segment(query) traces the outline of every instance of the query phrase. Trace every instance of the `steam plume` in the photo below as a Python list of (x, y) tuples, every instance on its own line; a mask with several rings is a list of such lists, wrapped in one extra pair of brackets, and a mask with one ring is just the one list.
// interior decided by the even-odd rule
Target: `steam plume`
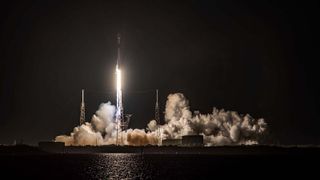
[[(257, 144), (260, 138), (266, 130), (267, 126), (263, 118), (255, 120), (249, 114), (241, 115), (234, 111), (219, 110), (213, 107), (213, 112), (209, 114), (192, 114), (190, 110), (188, 101), (183, 94), (179, 93), (169, 95), (166, 103), (165, 114), (165, 125), (158, 125), (155, 120), (151, 120), (147, 126), (147, 131), (143, 129), (130, 129), (120, 132), (120, 138), (122, 138), (123, 145), (129, 145), (138, 146), (150, 144), (153, 145), (157, 145), (159, 140), (156, 131), (160, 126), (162, 139), (179, 138), (184, 135), (193, 135), (198, 134), (203, 135), (205, 146), (226, 145), (251, 144)], [(107, 145), (116, 143), (116, 129), (115, 118), (116, 108), (109, 102), (107, 103), (102, 103), (99, 108), (93, 116), (90, 123), (86, 123), (73, 129), (73, 131), (69, 136), (65, 135), (56, 136), (55, 141), (60, 142), (65, 142), (66, 145)]]
[(171, 138), (178, 138), (184, 135), (191, 135), (200, 134), (204, 136), (204, 142), (206, 146), (219, 145), (242, 144), (257, 144), (260, 136), (266, 131), (267, 125), (262, 118), (257, 120), (252, 118), (249, 114), (243, 116), (234, 111), (219, 110), (213, 107), (213, 112), (210, 114), (199, 114), (193, 115), (189, 109), (188, 101), (181, 92), (174, 94), (170, 94), (166, 103), (165, 118), (166, 123), (162, 127), (163, 137), (164, 139)]

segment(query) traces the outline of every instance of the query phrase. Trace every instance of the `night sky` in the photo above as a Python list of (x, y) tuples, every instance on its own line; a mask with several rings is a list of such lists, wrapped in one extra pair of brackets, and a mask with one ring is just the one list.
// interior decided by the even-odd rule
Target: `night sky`
[(203, 113), (210, 113), (214, 107), (237, 111), (242, 114), (248, 113), (256, 118), (264, 117), (269, 126), (269, 142), (285, 144), (320, 144), (319, 93), (319, 82), (317, 60), (319, 60), (319, 34), (318, 21), (319, 4), (303, 2), (253, 1), (205, 1), (201, 0), (187, 1), (78, 1), (70, 2), (55, 0), (47, 1), (9, 1), (1, 5), (0, 98), (0, 143), (11, 143), (15, 140), (23, 139), (24, 143), (35, 144), (39, 141), (54, 139), (56, 135), (69, 134), (79, 121), (80, 96), (82, 88), (86, 90), (87, 121), (90, 120), (100, 103), (110, 101), (115, 104), (115, 92), (116, 36), (119, 31), (122, 37), (122, 61), (124, 101), (125, 113), (133, 113), (131, 128), (145, 128), (146, 124), (154, 117), (154, 90), (158, 88), (160, 92), (160, 107), (163, 112), (168, 93), (182, 92), (189, 99), (191, 110), (199, 110)]

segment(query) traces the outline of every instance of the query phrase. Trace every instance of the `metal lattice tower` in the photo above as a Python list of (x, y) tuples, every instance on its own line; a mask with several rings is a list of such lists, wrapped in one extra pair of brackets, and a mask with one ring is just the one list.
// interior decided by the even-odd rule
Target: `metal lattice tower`
[[(120, 130), (124, 131), (128, 129), (128, 126), (130, 122), (130, 117), (131, 119), (132, 114), (125, 114), (125, 120), (123, 119), (120, 124)], [(118, 144), (124, 145), (123, 133), (121, 133), (120, 136), (120, 143)]]
[(160, 115), (159, 104), (158, 99), (159, 101), (158, 94), (158, 89), (156, 89), (156, 96), (155, 111), (155, 120), (157, 123), (157, 127), (158, 125), (157, 129), (157, 133), (159, 144), (161, 140), (160, 125)]
[(85, 109), (84, 94), (84, 89), (82, 89), (81, 98), (80, 113), (80, 123), (79, 121), (80, 125), (80, 126), (85, 123)]

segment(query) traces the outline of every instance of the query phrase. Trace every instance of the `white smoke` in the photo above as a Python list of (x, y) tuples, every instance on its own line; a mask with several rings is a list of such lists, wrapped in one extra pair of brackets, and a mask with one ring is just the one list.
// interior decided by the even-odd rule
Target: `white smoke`
[(148, 130), (152, 131), (156, 131), (158, 127), (157, 122), (154, 120), (152, 120), (148, 123), (147, 128)]
[(101, 144), (101, 143), (103, 140), (103, 138), (100, 132), (95, 131), (92, 127), (90, 123), (87, 123), (80, 126), (74, 128), (73, 132), (68, 136), (64, 135), (58, 136), (55, 138), (55, 141), (60, 142), (64, 142), (66, 146), (73, 145), (94, 145)]
[(194, 135), (199, 134), (204, 136), (204, 142), (206, 146), (219, 145), (228, 145), (251, 144), (257, 144), (260, 136), (266, 131), (267, 125), (263, 119), (254, 120), (249, 114), (241, 115), (234, 111), (226, 111), (213, 108), (213, 112), (210, 114), (196, 114), (192, 116), (187, 99), (180, 93), (176, 93), (174, 94), (170, 94), (166, 103), (165, 118), (166, 125), (161, 126), (163, 134), (163, 139), (180, 138), (185, 135)]
[[(64, 142), (67, 147), (71, 145), (75, 146), (94, 145), (105, 145), (116, 144), (116, 136), (117, 138), (116, 129), (115, 116), (116, 108), (109, 102), (106, 103), (102, 103), (99, 108), (93, 116), (90, 123), (86, 122), (86, 123), (80, 126), (74, 128), (72, 133), (69, 136), (65, 135), (56, 136), (55, 141), (57, 142)], [(125, 131), (121, 131), (118, 136), (118, 142), (122, 145), (129, 145), (138, 146), (151, 144), (155, 146), (158, 142), (158, 140), (153, 132), (146, 132), (145, 130), (137, 129), (129, 129)]]
[[(203, 135), (205, 146), (228, 145), (251, 144), (257, 144), (260, 136), (266, 131), (267, 125), (263, 119), (254, 120), (250, 115), (240, 115), (234, 111), (225, 111), (214, 108), (212, 113), (208, 114), (192, 114), (189, 108), (188, 100), (181, 93), (169, 94), (166, 104), (165, 115), (165, 124), (160, 126), (155, 120), (152, 120), (148, 123), (147, 128), (148, 132), (143, 129), (129, 129), (125, 131), (121, 131), (118, 136), (119, 137), (118, 142), (121, 142), (121, 145), (128, 145), (139, 146), (151, 144), (151, 145), (155, 145), (159, 144), (159, 138), (157, 135), (158, 126), (161, 128), (161, 139), (179, 139), (185, 135), (193, 135), (198, 134)], [(69, 136), (65, 135), (57, 136), (54, 141), (63, 142), (67, 145), (105, 145), (116, 144), (116, 132), (115, 116), (116, 108), (109, 102), (101, 104), (99, 108), (93, 116), (90, 123), (86, 123), (80, 126), (74, 128), (73, 132)]]

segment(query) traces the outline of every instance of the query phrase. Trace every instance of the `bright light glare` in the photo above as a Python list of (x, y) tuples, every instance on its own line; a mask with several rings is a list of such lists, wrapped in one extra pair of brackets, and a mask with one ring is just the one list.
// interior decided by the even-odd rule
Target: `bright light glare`
[(116, 81), (117, 85), (116, 83), (117, 91), (118, 93), (121, 89), (121, 71), (117, 66), (116, 71)]

